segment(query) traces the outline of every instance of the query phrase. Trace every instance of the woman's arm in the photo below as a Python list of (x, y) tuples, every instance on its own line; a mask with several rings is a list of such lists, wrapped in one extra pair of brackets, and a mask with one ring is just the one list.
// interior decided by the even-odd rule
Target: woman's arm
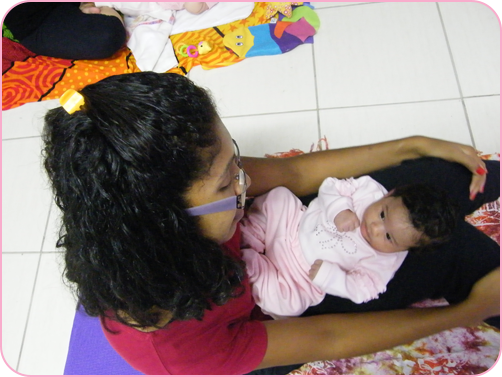
[(262, 194), (277, 186), (285, 186), (299, 196), (315, 193), (324, 179), (328, 177), (345, 178), (358, 176), (398, 164), (405, 160), (428, 156), (432, 156), (459, 163), (467, 167), (473, 174), (470, 191), (475, 194), (482, 190), (486, 179), (485, 174), (480, 174), (479, 167), (486, 169), (484, 162), (479, 158), (475, 149), (469, 146), (421, 136), (414, 136), (396, 140), (357, 147), (345, 148), (305, 154), (288, 158), (242, 158), (245, 170), (254, 181), (247, 193), (252, 196)]
[(383, 350), (413, 341), (453, 327), (474, 325), (489, 317), (500, 314), (500, 270), (496, 269), (476, 283), (468, 298), (462, 303), (450, 306), (420, 309), (410, 309), (365, 313), (333, 314), (264, 322), (267, 330), (268, 342), (266, 354), (258, 369), (274, 366), (301, 363), (318, 360), (330, 360), (358, 356)]

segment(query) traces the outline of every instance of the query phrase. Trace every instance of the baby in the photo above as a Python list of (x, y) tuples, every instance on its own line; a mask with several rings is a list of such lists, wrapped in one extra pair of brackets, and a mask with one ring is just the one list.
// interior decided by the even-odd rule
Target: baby
[(299, 315), (309, 307), (322, 301), (326, 293), (350, 299), (356, 303), (366, 302), (376, 298), (386, 290), (386, 286), (409, 252), (423, 251), (446, 241), (453, 231), (458, 217), (455, 207), (444, 193), (423, 185), (402, 186), (388, 193), (384, 187), (368, 176), (343, 180), (327, 178), (320, 187), (318, 197), (306, 208), (287, 188), (279, 187), (255, 199), (241, 225), (243, 253), (255, 300), (264, 312), (276, 318)]

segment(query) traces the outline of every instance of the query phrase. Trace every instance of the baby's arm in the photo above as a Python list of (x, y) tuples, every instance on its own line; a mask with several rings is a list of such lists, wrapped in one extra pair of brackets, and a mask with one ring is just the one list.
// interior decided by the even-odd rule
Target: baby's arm
[(383, 283), (378, 275), (367, 269), (358, 266), (348, 271), (342, 268), (339, 264), (320, 260), (316, 260), (309, 271), (309, 276), (314, 284), (327, 293), (336, 296), (349, 299), (358, 304), (377, 298), (379, 294), (385, 291), (386, 287)]
[(338, 231), (344, 232), (348, 232), (352, 231), (356, 229), (360, 226), (360, 222), (356, 214), (350, 209), (345, 209), (347, 210), (343, 210), (335, 216), (334, 221), (336, 227)]
[(327, 178), (322, 184), (319, 190), (318, 195), (319, 204), (323, 211), (328, 221), (335, 222), (335, 224), (340, 231), (346, 231), (338, 227), (339, 224), (344, 228), (351, 228), (347, 226), (345, 217), (351, 217), (351, 215), (343, 215), (339, 218), (338, 225), (335, 221), (337, 216), (346, 210), (353, 213), (354, 211), (354, 207), (352, 197), (355, 188), (352, 183), (353, 179), (352, 178), (340, 180), (335, 178)]
[(185, 2), (184, 7), (187, 11), (193, 14), (200, 14), (209, 9), (209, 6), (204, 2)]
[(100, 13), (100, 9), (97, 7), (96, 7), (94, 2), (81, 2), (79, 9), (84, 13), (89, 14), (96, 13)]
[(359, 227), (360, 221), (355, 213), (353, 197), (359, 188), (359, 181), (352, 178), (340, 180), (335, 178), (329, 178), (324, 181), (319, 190), (319, 196), (320, 204), (324, 211), (328, 221), (333, 221), (338, 231), (343, 232), (348, 232), (353, 231)]

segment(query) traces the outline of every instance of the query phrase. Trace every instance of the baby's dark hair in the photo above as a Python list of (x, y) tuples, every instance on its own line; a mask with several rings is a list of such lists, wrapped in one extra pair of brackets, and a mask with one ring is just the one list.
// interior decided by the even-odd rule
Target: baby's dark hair
[(139, 326), (155, 326), (160, 322), (161, 310), (168, 311), (174, 320), (201, 319), (205, 310), (213, 304), (222, 305), (241, 291), (241, 281), (244, 275), (244, 267), (238, 259), (230, 257), (217, 243), (203, 236), (196, 217), (187, 216), (185, 194), (193, 183), (208, 173), (213, 159), (222, 147), (215, 132), (217, 113), (209, 94), (181, 75), (142, 72), (108, 77), (79, 91), (85, 99), (84, 108), (70, 115), (61, 107), (49, 111), (45, 116), (44, 141), (44, 164), (53, 187), (56, 203), (62, 212), (62, 227), (58, 245), (65, 249), (65, 275), (75, 288), (75, 294), (89, 315), (111, 316), (126, 324), (135, 323)]
[(421, 235), (416, 245), (407, 250), (411, 252), (422, 252), (429, 251), (449, 240), (457, 224), (459, 214), (457, 206), (451, 200), (445, 191), (423, 184), (412, 184), (398, 187), (393, 190), (388, 194), (392, 197), (397, 197), (402, 199), (404, 206), (408, 209), (410, 220), (413, 226)]

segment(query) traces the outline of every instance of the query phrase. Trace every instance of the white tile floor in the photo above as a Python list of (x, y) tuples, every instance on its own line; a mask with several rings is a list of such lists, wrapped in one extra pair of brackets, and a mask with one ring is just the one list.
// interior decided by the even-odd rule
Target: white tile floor
[[(423, 3), (314, 3), (321, 20), (321, 27), (313, 45), (303, 45), (284, 55), (251, 58), (232, 66), (209, 71), (196, 68), (188, 76), (197, 83), (212, 90), (225, 123), (240, 145), (243, 154), (256, 156), (297, 148), (307, 151), (324, 135), (332, 148), (376, 142), (416, 134), (420, 134), (469, 144), (484, 152), (500, 152), (500, 28), (496, 13), (481, 3)], [(57, 106), (55, 101), (25, 105), (2, 113), (2, 175), (3, 181), (2, 234), (2, 349), (5, 360), (11, 368), (24, 374), (62, 374), (73, 317), (75, 302), (61, 279), (61, 255), (55, 248), (58, 215), (52, 203), (46, 179), (41, 171), (40, 140), (41, 120), (46, 109)]]

